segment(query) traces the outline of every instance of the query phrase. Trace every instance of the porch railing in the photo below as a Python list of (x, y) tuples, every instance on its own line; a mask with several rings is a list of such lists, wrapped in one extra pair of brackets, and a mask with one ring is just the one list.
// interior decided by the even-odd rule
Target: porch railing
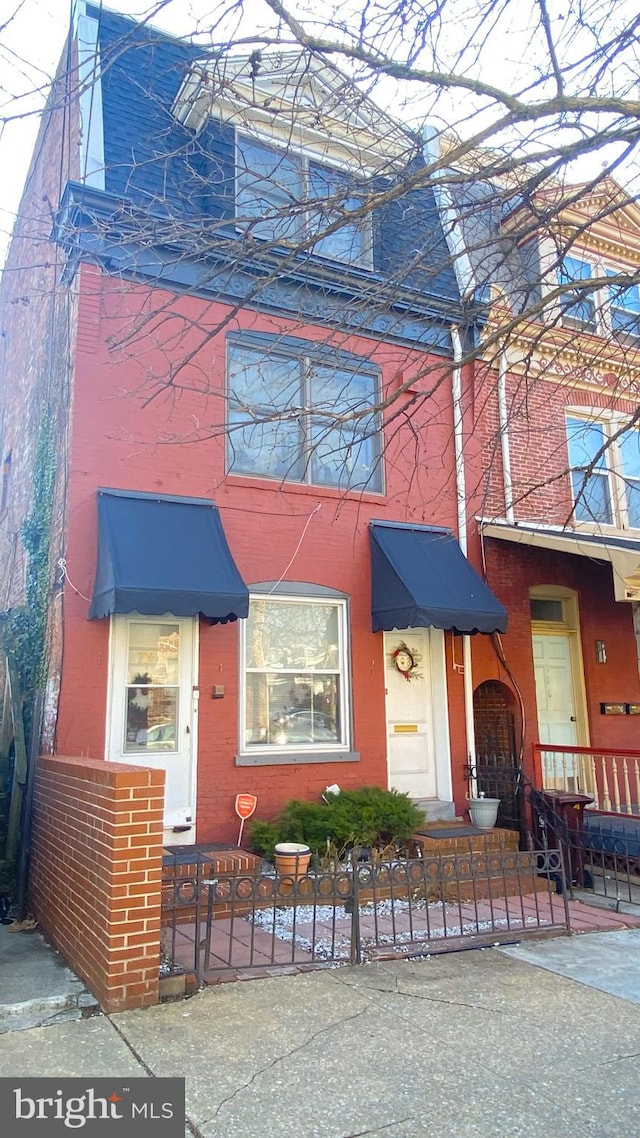
[(534, 770), (541, 770), (543, 790), (554, 789), (589, 795), (594, 798), (594, 808), (606, 812), (640, 817), (640, 750), (608, 749), (533, 743)]

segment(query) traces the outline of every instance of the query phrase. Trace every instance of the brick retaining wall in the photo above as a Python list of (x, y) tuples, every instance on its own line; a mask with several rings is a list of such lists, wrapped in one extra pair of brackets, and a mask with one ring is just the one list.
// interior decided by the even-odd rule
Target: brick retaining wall
[(34, 800), (30, 886), (30, 905), (45, 934), (109, 1012), (155, 1004), (158, 1000), (160, 942), (164, 771), (89, 759), (43, 756), (39, 761)]

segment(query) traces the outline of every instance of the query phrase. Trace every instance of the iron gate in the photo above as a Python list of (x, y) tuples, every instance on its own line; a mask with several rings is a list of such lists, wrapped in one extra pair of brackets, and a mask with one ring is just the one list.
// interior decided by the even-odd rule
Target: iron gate
[(510, 942), (535, 933), (569, 932), (569, 915), (561, 849), (525, 852), (493, 848), (478, 851), (477, 845), (466, 854), (429, 856), (397, 861), (356, 861), (337, 869), (317, 869), (297, 878), (268, 872), (214, 875), (212, 859), (198, 853), (190, 865), (166, 864), (163, 891), (163, 970), (193, 970), (202, 981), (211, 982), (237, 974), (259, 971), (267, 975), (284, 970), (305, 970), (338, 963), (359, 963), (383, 956), (413, 956), (444, 952), (477, 945)]

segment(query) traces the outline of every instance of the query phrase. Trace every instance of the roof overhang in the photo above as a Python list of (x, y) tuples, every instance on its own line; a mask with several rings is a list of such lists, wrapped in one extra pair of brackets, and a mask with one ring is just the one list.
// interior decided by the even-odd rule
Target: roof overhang
[(480, 519), (479, 526), (482, 536), (526, 546), (546, 549), (610, 563), (612, 568), (615, 600), (620, 601), (640, 601), (640, 541), (555, 527), (526, 524), (516, 524), (500, 521)]

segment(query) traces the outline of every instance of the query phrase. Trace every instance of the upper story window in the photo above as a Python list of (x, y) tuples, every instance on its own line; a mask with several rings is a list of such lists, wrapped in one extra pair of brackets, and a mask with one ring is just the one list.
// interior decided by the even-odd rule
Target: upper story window
[[(361, 199), (350, 191), (348, 176), (342, 171), (324, 166), (307, 158), (239, 136), (237, 142), (236, 214), (243, 219), (256, 219), (250, 223), (250, 232), (254, 237), (291, 244), (307, 240), (360, 207)], [(366, 216), (352, 221), (344, 220), (336, 231), (318, 239), (311, 249), (313, 253), (329, 259), (368, 269), (372, 263), (371, 218)]]
[[(596, 309), (594, 296), (577, 287), (575, 290), (567, 290), (562, 294), (561, 303), (563, 322), (569, 325), (596, 331)], [(559, 284), (564, 285), (588, 281), (594, 274), (590, 264), (574, 256), (565, 256), (560, 267)]]
[(567, 421), (568, 446), (575, 521), (617, 526), (621, 528), (640, 528), (640, 432), (634, 427), (620, 434), (621, 420), (600, 421), (568, 416)]
[[(640, 341), (640, 286), (615, 283), (596, 288), (580, 287), (594, 278), (610, 277), (619, 279), (625, 276), (625, 271), (612, 269), (574, 256), (564, 256), (558, 275), (559, 284), (564, 287), (560, 300), (563, 323), (568, 326), (628, 340)], [(577, 285), (575, 289), (568, 287), (573, 284)]]
[(380, 414), (376, 409), (379, 385), (377, 373), (362, 369), (364, 363), (343, 353), (321, 354), (321, 346), (294, 340), (289, 349), (285, 340), (266, 338), (264, 344), (254, 346), (239, 339), (229, 340), (227, 374), (228, 402), (228, 467), (229, 472), (350, 489), (382, 490)]
[[(626, 288), (613, 284), (608, 289), (608, 296), (611, 327), (613, 333), (620, 333), (640, 338), (640, 286), (636, 284)], [(613, 270), (609, 270), (607, 275), (616, 276)]]

